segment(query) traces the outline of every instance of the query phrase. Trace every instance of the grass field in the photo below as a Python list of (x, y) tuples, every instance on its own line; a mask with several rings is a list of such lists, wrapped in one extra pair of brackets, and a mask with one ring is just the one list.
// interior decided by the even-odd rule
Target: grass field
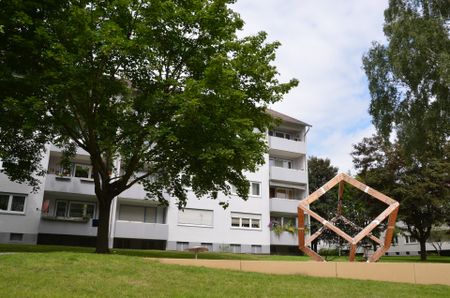
[(428, 286), (381, 282), (309, 277), (294, 275), (281, 276), (264, 274), (162, 264), (141, 257), (120, 254), (106, 255), (98, 255), (85, 251), (79, 252), (50, 250), (47, 246), (46, 252), (0, 254), (0, 297), (68, 297), (73, 296), (138, 297), (260, 297), (416, 297), (450, 297), (450, 287), (442, 286)]
[[(0, 244), (0, 252), (62, 252), (93, 253), (94, 248), (47, 245), (45, 245)], [(198, 254), (198, 259), (219, 259), (242, 260), (273, 260), (296, 261), (307, 261), (311, 259), (306, 256), (267, 255), (238, 254), (228, 253), (223, 253), (208, 252)], [(112, 250), (112, 254), (117, 255), (146, 257), (153, 258), (193, 258), (194, 254), (191, 252), (151, 250), (117, 249)], [(380, 262), (421, 262), (419, 256), (389, 256), (387, 257), (382, 257)], [(427, 262), (436, 263), (450, 263), (450, 257), (441, 257), (434, 255), (429, 255)], [(329, 257), (328, 261), (348, 261), (348, 257)]]

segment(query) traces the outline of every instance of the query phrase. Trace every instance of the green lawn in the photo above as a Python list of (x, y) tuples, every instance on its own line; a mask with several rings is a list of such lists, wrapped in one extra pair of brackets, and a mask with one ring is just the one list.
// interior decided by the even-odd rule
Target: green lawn
[[(95, 250), (93, 248), (49, 245), (34, 245), (12, 244), (0, 244), (0, 252), (66, 252), (91, 253)], [(223, 253), (207, 252), (198, 254), (198, 259), (220, 259), (243, 260), (269, 260), (292, 261), (307, 261), (311, 259), (306, 256), (263, 255), (241, 254)], [(194, 254), (191, 252), (151, 250), (117, 249), (112, 250), (112, 254), (116, 255), (135, 256), (154, 258), (194, 258)], [(419, 256), (389, 256), (387, 257), (382, 257), (380, 262), (421, 262)], [(441, 257), (433, 255), (429, 255), (427, 262), (438, 263), (450, 263), (450, 257)], [(328, 257), (328, 261), (347, 261), (349, 257)], [(362, 261), (362, 258), (357, 258), (357, 261)]]
[(141, 296), (156, 297), (289, 297), (297, 296), (310, 297), (450, 297), (450, 287), (442, 286), (429, 286), (393, 283), (309, 277), (294, 275), (282, 276), (194, 267), (158, 264), (158, 262), (134, 256), (118, 255), (98, 255), (84, 252), (58, 251), (48, 249), (43, 253), (17, 253), (0, 255), (0, 297), (56, 297), (79, 296), (131, 297)]

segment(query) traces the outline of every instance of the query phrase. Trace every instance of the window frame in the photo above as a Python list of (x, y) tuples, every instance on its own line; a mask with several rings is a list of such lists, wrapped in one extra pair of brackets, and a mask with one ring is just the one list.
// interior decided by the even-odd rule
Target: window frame
[[(120, 203), (118, 207), (118, 211), (116, 217), (116, 221), (127, 222), (135, 223), (152, 224), (158, 224), (158, 210), (157, 206), (145, 206), (129, 204), (125, 203), (125, 204)], [(124, 207), (143, 208), (144, 210), (143, 209), (144, 214), (143, 221), (134, 220), (122, 219), (121, 218), (121, 209), (124, 205)], [(154, 215), (154, 221), (147, 221), (148, 215), (148, 209), (153, 209)]]
[[(12, 193), (0, 193), (0, 195), (8, 196), (7, 209), (5, 210), (0, 210), (1, 215), (2, 214), (21, 215), (25, 215), (27, 206), (27, 198), (28, 196), (24, 194)], [(23, 209), (22, 211), (17, 211), (11, 210), (14, 197), (22, 197), (24, 198)]]
[(206, 209), (190, 208), (185, 208), (184, 210), (204, 211), (212, 213), (211, 214), (211, 225), (204, 224), (186, 223), (180, 223), (180, 212), (184, 212), (180, 210), (179, 210), (177, 214), (177, 225), (180, 226), (189, 226), (196, 227), (213, 228), (214, 226), (214, 210), (210, 209)]
[[(250, 181), (250, 185), (249, 194), (250, 197), (261, 197), (261, 191), (262, 187), (261, 186), (261, 182), (255, 181)], [(255, 195), (254, 193), (253, 195), (253, 184), (259, 185), (258, 186), (258, 190), (259, 194)]]
[[(288, 169), (295, 170), (294, 165), (294, 160), (281, 158), (275, 157), (270, 157), (269, 160), (269, 165), (275, 167), (286, 169)], [(278, 162), (282, 162), (283, 166), (279, 167), (281, 166), (276, 165), (277, 160)], [(287, 167), (284, 166), (287, 165)]]
[[(247, 213), (237, 212), (231, 212), (230, 217), (230, 228), (233, 229), (254, 230), (259, 231), (257, 230), (262, 230), (262, 214)], [(238, 219), (239, 224), (237, 225), (233, 225), (233, 219)], [(243, 220), (248, 220), (248, 226), (243, 226)], [(253, 222), (258, 223), (258, 227), (253, 227), (255, 223)]]
[[(93, 180), (92, 175), (93, 175), (92, 170), (93, 172), (93, 168), (92, 165), (79, 163), (74, 163), (73, 168), (72, 174), (73, 173), (72, 177), (82, 179)], [(88, 177), (84, 177), (76, 176), (77, 166), (86, 167), (88, 168)]]
[[(88, 217), (86, 218), (92, 219), (96, 218), (96, 211), (97, 213), (96, 206), (96, 202), (79, 201), (75, 200), (71, 200), (57, 199), (59, 200), (55, 200), (55, 206), (53, 212), (54, 216), (58, 218), (62, 218), (71, 219), (69, 218), (78, 219), (83, 219), (86, 217), (71, 217), (70, 214), (70, 209), (72, 204), (91, 205), (93, 206), (93, 213), (92, 217)], [(65, 205), (64, 216), (58, 216), (57, 214), (58, 208), (58, 203), (65, 203)]]

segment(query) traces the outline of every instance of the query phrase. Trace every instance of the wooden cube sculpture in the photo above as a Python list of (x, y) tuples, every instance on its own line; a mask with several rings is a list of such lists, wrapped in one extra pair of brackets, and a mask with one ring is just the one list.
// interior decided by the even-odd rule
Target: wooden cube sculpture
[[(377, 191), (349, 176), (343, 173), (340, 173), (306, 198), (300, 201), (298, 208), (298, 231), (299, 249), (312, 258), (317, 261), (326, 261), (308, 246), (327, 229), (331, 230), (339, 236), (348, 241), (350, 248), (349, 261), (354, 261), (358, 243), (366, 237), (368, 237), (380, 245), (373, 255), (369, 257), (368, 262), (376, 262), (390, 247), (393, 236), (397, 216), (399, 208), (399, 203), (391, 198)], [(357, 226), (342, 215), (342, 197), (344, 190), (344, 183), (348, 183), (366, 193), (376, 199), (388, 205), (389, 206), (368, 225), (362, 229), (356, 236), (352, 237), (337, 227), (334, 223), (339, 219), (352, 226), (358, 228)], [(339, 184), (338, 197), (338, 209), (335, 217), (329, 221), (326, 220), (316, 213), (309, 209), (309, 205), (318, 199), (337, 184)], [(309, 215), (324, 225), (312, 235), (305, 239), (305, 214)], [(372, 230), (389, 216), (384, 241), (371, 234)]]

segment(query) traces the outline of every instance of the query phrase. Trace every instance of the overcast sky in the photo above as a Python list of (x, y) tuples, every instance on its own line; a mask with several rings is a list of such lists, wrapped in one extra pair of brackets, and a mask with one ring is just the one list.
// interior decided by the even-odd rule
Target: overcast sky
[(283, 81), (294, 77), (300, 80), (299, 86), (291, 91), (282, 102), (275, 104), (273, 108), (312, 125), (308, 138), (308, 155), (330, 158), (333, 165), (338, 166), (340, 171), (346, 172), (353, 169), (350, 154), (353, 144), (358, 143), (363, 137), (371, 135), (374, 131), (368, 109), (370, 98), (365, 75), (361, 67), (361, 57), (369, 48), (373, 40), (384, 41), (382, 29), (384, 8), (387, 8), (387, 0), (347, 0), (343, 1), (329, 0), (238, 0), (233, 9), (239, 13), (245, 22), (244, 35), (254, 34), (259, 31), (266, 31), (270, 41), (279, 40), (282, 44), (277, 53), (276, 65)]

